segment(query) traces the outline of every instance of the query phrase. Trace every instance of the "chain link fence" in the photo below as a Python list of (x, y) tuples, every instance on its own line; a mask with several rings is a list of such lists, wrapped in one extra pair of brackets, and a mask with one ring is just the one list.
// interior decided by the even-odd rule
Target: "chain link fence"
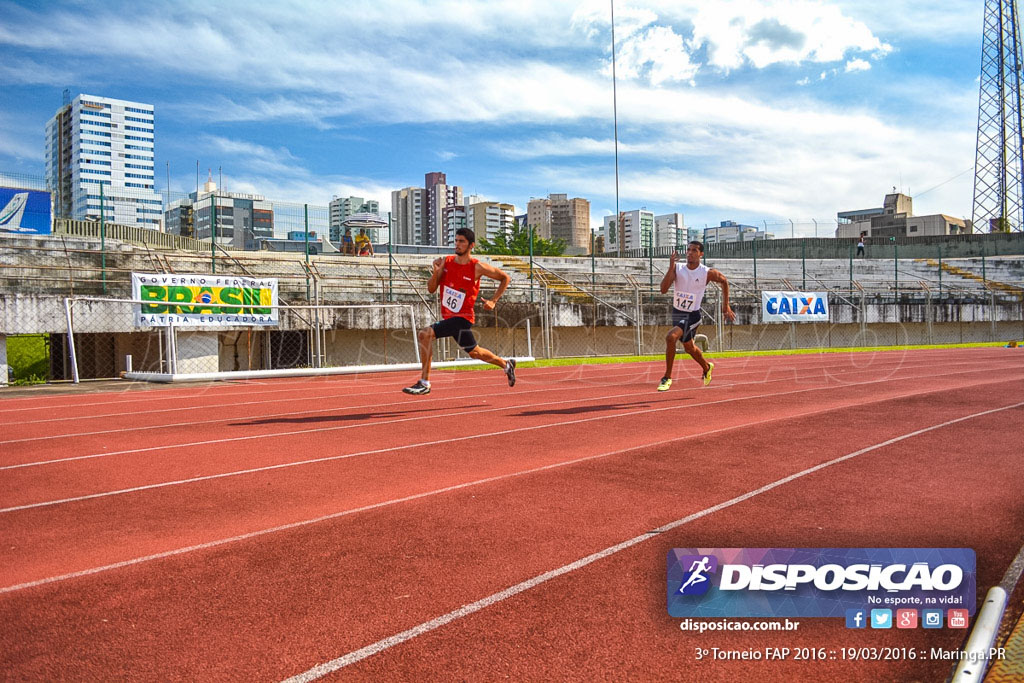
[[(141, 328), (134, 326), (138, 302), (97, 298), (69, 298), (66, 312), (71, 334), (51, 336), (51, 371), (53, 379), (73, 379), (76, 362), (79, 377), (116, 377), (131, 365), (134, 371), (182, 374), (274, 369), (381, 366), (419, 362), (415, 330), (437, 320), (437, 305), (430, 299), (401, 304), (297, 305), (280, 307), (280, 323), (270, 328), (239, 327), (205, 328), (184, 325), (165, 328)], [(755, 351), (997, 342), (1024, 339), (1024, 299), (1018, 294), (993, 291), (946, 290), (941, 296), (928, 292), (858, 291), (852, 294), (829, 293), (830, 322), (780, 323), (763, 321), (760, 291), (737, 289), (730, 300), (736, 322), (726, 323), (721, 314), (721, 291), (711, 286), (703, 303), (702, 343), (708, 351)], [(599, 292), (603, 297), (513, 286), (494, 311), (478, 311), (474, 330), (481, 345), (502, 356), (550, 358), (649, 355), (662, 355), (671, 323), (671, 297), (637, 286)], [(435, 343), (434, 361), (465, 359), (465, 354), (448, 338)]]

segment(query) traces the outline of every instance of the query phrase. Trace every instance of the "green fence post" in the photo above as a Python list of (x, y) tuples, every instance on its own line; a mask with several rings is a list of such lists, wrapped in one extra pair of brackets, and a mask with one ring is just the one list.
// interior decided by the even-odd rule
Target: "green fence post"
[(653, 245), (654, 227), (652, 226), (649, 236), (648, 252), (649, 260), (649, 301), (653, 301)]
[(308, 265), (309, 262), (309, 234), (308, 211), (308, 204), (304, 204), (304, 229), (305, 251), (305, 260)]
[(752, 243), (753, 261), (753, 271), (754, 289), (757, 290), (758, 288), (757, 275), (757, 241), (756, 234)]
[(211, 196), (211, 264), (212, 274), (216, 274), (216, 265), (215, 261), (216, 257), (216, 204), (216, 197), (214, 193)]
[(534, 280), (533, 263), (534, 241), (534, 225), (530, 225), (529, 255), (530, 262), (529, 264), (530, 286), (530, 300), (532, 304), (534, 300)]
[(806, 291), (806, 238), (801, 240), (802, 252), (802, 268), (803, 290)]
[(595, 248), (596, 242), (593, 230), (591, 230), (590, 251), (591, 251), (592, 291), (596, 290), (596, 259)]
[(894, 269), (895, 289), (897, 304), (898, 306), (899, 294), (898, 271), (898, 245), (896, 242), (896, 237), (891, 238), (894, 246)]
[(853, 249), (854, 247), (851, 241), (848, 252), (849, 254), (849, 279), (850, 283), (849, 288), (852, 296), (853, 280)]
[(393, 302), (392, 286), (393, 288), (393, 276), (392, 272), (393, 268), (392, 243), (392, 216), (390, 211), (388, 214), (388, 254), (389, 270), (388, 293), (388, 298), (389, 302)]
[(106, 260), (105, 247), (105, 205), (103, 187), (103, 183), (100, 181), (100, 225), (101, 247), (101, 267), (102, 289), (103, 293), (107, 294)]

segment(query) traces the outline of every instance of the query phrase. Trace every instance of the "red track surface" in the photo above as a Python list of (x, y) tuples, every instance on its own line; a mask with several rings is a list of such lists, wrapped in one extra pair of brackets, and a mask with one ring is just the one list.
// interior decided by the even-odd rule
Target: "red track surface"
[[(409, 397), (397, 391), (413, 377), (386, 375), (258, 382), (3, 400), (0, 404), (0, 624), (0, 671), (9, 679), (279, 680), (329, 664), (327, 679), (597, 679), (942, 680), (951, 668), (944, 661), (852, 662), (696, 661), (696, 648), (895, 646), (956, 649), (964, 631), (853, 631), (839, 619), (804, 619), (797, 632), (684, 633), (665, 610), (665, 557), (672, 547), (971, 547), (977, 550), (979, 603), (1018, 550), (1024, 518), (1020, 426), (1024, 420), (1024, 353), (1005, 348), (720, 360), (712, 387), (700, 388), (694, 363), (681, 357), (671, 392), (653, 392), (662, 364), (526, 369), (511, 391), (499, 372), (435, 373), (433, 394)], [(871, 450), (778, 485), (779, 480), (865, 449)], [(633, 539), (636, 543), (576, 567), (579, 561)], [(657, 534), (643, 534), (704, 511), (703, 515)], [(549, 581), (530, 581), (561, 568)]]

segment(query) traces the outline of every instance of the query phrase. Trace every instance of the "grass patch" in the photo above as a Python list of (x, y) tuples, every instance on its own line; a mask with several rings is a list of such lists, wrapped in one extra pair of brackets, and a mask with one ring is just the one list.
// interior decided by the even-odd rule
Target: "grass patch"
[[(922, 345), (825, 348), (787, 349), (782, 350), (705, 352), (705, 357), (714, 358), (803, 355), (814, 354), (938, 349), (997, 347), (1006, 346), (1006, 342), (985, 342), (977, 343)], [(601, 364), (616, 364), (640, 362), (660, 361), (664, 360), (664, 354), (635, 356), (572, 357), (551, 359), (541, 359), (531, 362), (520, 363), (516, 368), (551, 367)], [(493, 365), (456, 368), (464, 371), (495, 369)], [(684, 351), (679, 350), (676, 357), (687, 355)]]
[(7, 361), (12, 370), (11, 385), (24, 385), (44, 383), (48, 381), (49, 369), (49, 342), (48, 335), (19, 335), (6, 337)]

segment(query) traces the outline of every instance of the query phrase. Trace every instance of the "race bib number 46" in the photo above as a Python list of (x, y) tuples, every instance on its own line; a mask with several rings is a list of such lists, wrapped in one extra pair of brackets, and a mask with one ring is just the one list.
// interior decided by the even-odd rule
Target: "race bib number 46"
[(454, 313), (460, 313), (467, 293), (459, 291), (444, 285), (441, 301), (444, 308)]
[(695, 294), (683, 291), (674, 293), (674, 307), (678, 310), (690, 312), (693, 308), (695, 303)]

